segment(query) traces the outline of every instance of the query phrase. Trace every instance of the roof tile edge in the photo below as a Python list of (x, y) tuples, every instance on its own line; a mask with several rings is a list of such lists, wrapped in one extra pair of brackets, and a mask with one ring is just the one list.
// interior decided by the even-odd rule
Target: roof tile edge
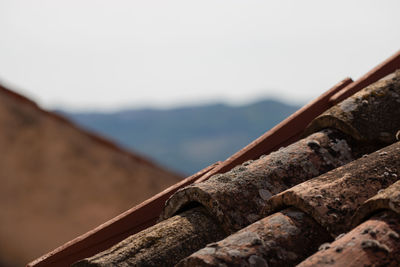
[[(179, 189), (187, 185), (205, 180), (217, 173), (228, 171), (237, 165), (249, 159), (249, 153), (254, 158), (266, 153), (268, 153), (268, 149), (261, 153), (257, 150), (265, 141), (265, 136), (270, 136), (270, 131), (278, 132), (275, 137), (279, 137), (279, 130), (290, 122), (294, 124), (300, 121), (299, 116), (312, 107), (318, 104), (323, 100), (328, 101), (325, 105), (325, 109), (314, 115), (314, 118), (326, 110), (330, 107), (372, 83), (384, 77), (393, 71), (400, 58), (400, 50), (395, 54), (374, 68), (369, 72), (354, 82), (349, 78), (344, 79), (314, 101), (311, 102), (301, 109), (290, 116), (282, 122), (225, 161), (217, 163), (187, 178), (181, 182), (172, 186), (169, 188), (109, 221), (93, 230), (75, 239), (39, 258), (31, 262), (26, 266), (48, 266), (58, 261), (63, 266), (67, 266), (78, 259), (67, 262), (62, 260), (66, 260), (66, 256), (62, 255), (64, 251), (73, 248), (77, 243), (83, 242), (94, 234), (99, 234), (106, 227), (114, 228), (119, 221), (125, 219), (134, 213), (147, 208), (152, 203), (163, 198), (170, 193), (172, 194), (171, 188)], [(287, 145), (297, 140), (307, 125), (304, 125), (300, 132), (289, 136), (279, 142), (269, 140), (273, 146), (270, 152), (276, 149), (283, 145)], [(136, 226), (132, 224), (132, 229)], [(159, 205), (163, 206), (163, 203)]]

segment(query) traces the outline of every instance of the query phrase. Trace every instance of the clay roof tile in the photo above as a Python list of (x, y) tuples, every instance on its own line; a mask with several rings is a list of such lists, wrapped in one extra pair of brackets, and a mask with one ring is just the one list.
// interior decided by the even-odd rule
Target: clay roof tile
[(210, 244), (181, 261), (178, 265), (179, 267), (188, 266), (252, 266), (256, 262), (262, 263), (262, 266), (292, 266), (298, 263), (318, 249), (319, 245), (323, 243), (330, 242), (332, 238), (329, 233), (309, 216), (303, 212), (294, 208), (288, 208), (264, 218), (246, 227), (234, 234), (218, 242)]
[(334, 131), (325, 130), (314, 134), (293, 144), (254, 161), (247, 162), (226, 173), (215, 175), (206, 181), (188, 186), (174, 194), (167, 202), (161, 218), (165, 219), (179, 212), (187, 206), (194, 202), (202, 205), (220, 221), (227, 233), (234, 232), (261, 218), (259, 214), (267, 199), (280, 192), (294, 185), (351, 161), (353, 158), (350, 147), (342, 135)]
[[(113, 248), (82, 262), (99, 266), (120, 262), (120, 255), (126, 255), (125, 262), (134, 262), (135, 253), (130, 253), (136, 237), (164, 225), (167, 231), (171, 225), (167, 223), (184, 214), (192, 212), (200, 206), (206, 216), (220, 227), (222, 236), (230, 236), (216, 243), (212, 243), (182, 261), (181, 265), (215, 266), (221, 263), (230, 265), (285, 264), (295, 264), (317, 251), (318, 246), (346, 231), (359, 231), (359, 226), (352, 230), (351, 217), (361, 205), (355, 218), (365, 219), (377, 207), (392, 208), (377, 220), (365, 221), (387, 229), (387, 225), (393, 223), (394, 236), (398, 235), (396, 216), (392, 211), (397, 209), (396, 187), (391, 187), (375, 196), (377, 192), (395, 183), (400, 172), (400, 143), (390, 144), (396, 141), (395, 137), (400, 128), (399, 98), (400, 92), (400, 72), (395, 70), (400, 68), (400, 51), (355, 82), (344, 81), (306, 109), (264, 135), (242, 150), (206, 173), (190, 180), (198, 182), (177, 191), (167, 202), (161, 217), (162, 221), (155, 226), (137, 234), (115, 246), (119, 252), (108, 258), (100, 255), (113, 255)], [(177, 262), (179, 257), (173, 257), (170, 249), (153, 250), (151, 238), (144, 236), (145, 246), (155, 256), (164, 255), (171, 265)], [(398, 243), (388, 243), (379, 237), (374, 241), (362, 240), (359, 247), (365, 251), (382, 241), (388, 250), (396, 251)], [(314, 116), (333, 104), (338, 104), (311, 122), (304, 135), (303, 131), (313, 114), (303, 115), (317, 106)], [(195, 252), (198, 248), (184, 248), (178, 245), (173, 249), (184, 250), (180, 257)], [(301, 134), (307, 137), (275, 152), (268, 153), (298, 139)], [(173, 240), (182, 234), (172, 230), (165, 238)], [(350, 251), (343, 259), (349, 261), (358, 250)], [(199, 223), (197, 233), (208, 230), (208, 226)], [(323, 264), (324, 256), (316, 259), (318, 264)], [(398, 263), (397, 257), (391, 256), (392, 263)], [(356, 160), (359, 155), (375, 152)], [(209, 236), (207, 242), (218, 241)], [(186, 237), (196, 239), (196, 233)], [(378, 80), (393, 72), (395, 72), (380, 81)], [(181, 187), (174, 187), (169, 194)], [(285, 138), (279, 139), (279, 132)], [(96, 263), (93, 258), (102, 259)], [(264, 152), (268, 155), (259, 158)], [(295, 131), (290, 133), (291, 125)]]
[(393, 143), (396, 139), (396, 134), (399, 129), (400, 123), (400, 69), (381, 80), (365, 88), (357, 93), (334, 106), (312, 121), (306, 130), (306, 133), (314, 132), (326, 128), (335, 128), (351, 136), (356, 140), (369, 143), (374, 143), (378, 142), (388, 144)]
[[(256, 258), (267, 266), (293, 266), (317, 251), (318, 247), (352, 228), (350, 217), (368, 198), (397, 180), (397, 176), (400, 172), (400, 141), (366, 157), (353, 161), (342, 167), (337, 168), (318, 177), (302, 183), (272, 197), (264, 203), (268, 216), (212, 245), (212, 250), (207, 247), (193, 254), (181, 262), (179, 266), (220, 266), (220, 264), (230, 266), (246, 263)], [(396, 183), (387, 189), (380, 192), (379, 199), (386, 198), (393, 199), (395, 204), (386, 204), (387, 208), (396, 207), (400, 200), (398, 191), (400, 184)], [(387, 166), (393, 166), (388, 174)], [(249, 240), (247, 237), (252, 235), (253, 239)], [(254, 241), (257, 236), (258, 243)], [(366, 201), (371, 204), (372, 200)]]
[[(357, 225), (368, 217), (380, 210), (390, 210), (400, 215), (400, 181), (398, 181), (385, 189), (380, 190), (376, 195), (364, 202), (353, 217), (352, 222), (353, 226)], [(385, 171), (384, 175), (391, 176), (396, 179), (400, 178), (399, 177), (397, 172), (393, 172), (394, 168), (390, 166), (391, 167), (385, 167)], [(396, 152), (400, 154), (400, 149)]]
[[(290, 206), (295, 207), (305, 212), (311, 216), (335, 236), (347, 231), (351, 229), (351, 217), (362, 204), (369, 198), (375, 195), (378, 191), (387, 187), (396, 181), (399, 174), (400, 176), (400, 142), (397, 143), (375, 152), (367, 157), (363, 157), (348, 164), (298, 185), (274, 196), (266, 202), (264, 213), (270, 213), (275, 210)], [(390, 173), (386, 171), (387, 166), (393, 167)]]
[(320, 250), (296, 266), (301, 267), (316, 266), (320, 267), (325, 266), (334, 267), (349, 266), (347, 267), (370, 266), (391, 266), (395, 267), (400, 265), (400, 217), (395, 213), (388, 211), (384, 211), (374, 216), (360, 225), (353, 229), (348, 233), (343, 235), (332, 243), (327, 243), (322, 246)]

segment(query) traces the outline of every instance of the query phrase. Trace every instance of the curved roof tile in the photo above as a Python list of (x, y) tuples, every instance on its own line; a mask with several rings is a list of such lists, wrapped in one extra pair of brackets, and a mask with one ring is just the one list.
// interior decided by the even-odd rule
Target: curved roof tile
[(167, 202), (161, 218), (167, 218), (175, 214), (193, 202), (203, 205), (213, 215), (217, 218), (227, 233), (232, 233), (260, 219), (260, 212), (264, 206), (267, 199), (282, 191), (308, 179), (350, 162), (353, 158), (350, 147), (342, 134), (331, 130), (323, 130), (293, 144), (254, 161), (247, 162), (226, 173), (215, 175), (206, 181), (188, 186), (174, 194)]
[(368, 266), (400, 266), (400, 218), (396, 213), (385, 211), (374, 216), (370, 219), (355, 228), (348, 233), (343, 235), (331, 244), (327, 243), (320, 247), (322, 249), (296, 266), (300, 267), (319, 266), (340, 267), (345, 266), (349, 267)]
[[(240, 164), (245, 160), (257, 158), (263, 150), (258, 144), (264, 144), (268, 138), (257, 140), (240, 152), (198, 179), (201, 183), (194, 184), (175, 193), (167, 203), (161, 218), (166, 219), (154, 227), (158, 227), (183, 213), (193, 211), (194, 207), (200, 204), (223, 230), (223, 235), (240, 230), (221, 241), (209, 245), (181, 262), (182, 265), (191, 263), (207, 266), (215, 266), (224, 261), (230, 265), (285, 264), (291, 265), (300, 261), (316, 251), (316, 247), (333, 236), (345, 238), (338, 234), (352, 229), (351, 216), (367, 199), (372, 197), (380, 190), (386, 188), (395, 182), (399, 174), (399, 143), (387, 146), (395, 141), (395, 137), (400, 128), (399, 89), (399, 71), (372, 85), (370, 84), (400, 68), (400, 51), (386, 61), (355, 82), (348, 84), (344, 89), (329, 93), (329, 97), (320, 100), (339, 104), (312, 122), (306, 133), (311, 135), (293, 145), (254, 161), (248, 162), (231, 170), (233, 163)], [(316, 261), (309, 261), (316, 265), (322, 265), (326, 263), (349, 263), (355, 253), (359, 253), (360, 257), (371, 255), (370, 264), (380, 263), (380, 259), (373, 255), (389, 255), (389, 264), (395, 265), (399, 262), (395, 254), (378, 254), (396, 250), (399, 245), (398, 215), (389, 210), (377, 219), (372, 218), (364, 223), (376, 225), (393, 237), (390, 244), (375, 233), (378, 238), (374, 241), (362, 239), (358, 247), (368, 252), (363, 254), (357, 249), (342, 254), (331, 261), (324, 256)], [(270, 151), (286, 142), (296, 140), (303, 130), (296, 128), (294, 135), (284, 135), (286, 139), (268, 145)], [(271, 134), (266, 133), (273, 141), (280, 129), (291, 130), (285, 126), (297, 124), (295, 118)], [(130, 260), (136, 257), (134, 253), (130, 253), (130, 243), (126, 241), (119, 252), (129, 254)], [(381, 150), (339, 167), (363, 154), (375, 151), (386, 146)], [(365, 210), (373, 210), (368, 205), (374, 206), (373, 198), (364, 204)], [(361, 224), (348, 234), (352, 240), (354, 230), (358, 236)], [(154, 251), (150, 241), (148, 249), (152, 250), (155, 257), (164, 251)], [(368, 85), (364, 90), (341, 103), (338, 103)], [(296, 236), (303, 231), (311, 231), (307, 237)], [(335, 247), (334, 253), (340, 254), (344, 249)], [(387, 193), (393, 206), (391, 192), (389, 188)], [(179, 233), (167, 236), (173, 240)], [(268, 245), (268, 241), (274, 241), (276, 246)], [(199, 230), (207, 232), (207, 225)], [(321, 249), (328, 249), (329, 245), (323, 245)], [(107, 255), (112, 251), (105, 251), (102, 255)], [(389, 232), (387, 226), (392, 227), (393, 231)], [(363, 219), (369, 215), (358, 215)], [(375, 254), (368, 254), (371, 248)], [(180, 260), (175, 256), (174, 263)], [(254, 155), (250, 159), (245, 155)], [(214, 175), (224, 171), (228, 173)], [(88, 260), (87, 264), (95, 263)], [(301, 240), (301, 245), (295, 240)], [(319, 175), (319, 177), (305, 181)], [(295, 166), (294, 171), (290, 167)]]
[[(375, 195), (378, 191), (387, 187), (396, 181), (400, 171), (400, 142), (397, 143), (375, 152), (367, 157), (363, 157), (348, 164), (293, 187), (272, 197), (265, 205), (264, 214), (269, 214), (274, 211), (290, 206), (295, 207), (305, 212), (311, 216), (335, 236), (347, 231), (351, 228), (351, 217), (360, 206), (369, 198)], [(389, 173), (386, 166), (393, 166), (392, 171)]]

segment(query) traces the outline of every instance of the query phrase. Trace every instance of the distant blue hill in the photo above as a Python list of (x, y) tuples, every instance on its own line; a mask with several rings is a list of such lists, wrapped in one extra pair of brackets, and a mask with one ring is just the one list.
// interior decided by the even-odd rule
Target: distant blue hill
[(299, 107), (289, 105), (273, 100), (266, 100), (243, 106), (231, 106), (223, 104), (217, 104), (162, 110), (153, 109), (127, 110), (111, 113), (70, 113), (58, 111), (85, 128), (112, 139), (121, 145), (143, 154), (170, 169), (188, 175), (193, 173), (219, 160), (223, 160), (239, 150), (298, 109)]

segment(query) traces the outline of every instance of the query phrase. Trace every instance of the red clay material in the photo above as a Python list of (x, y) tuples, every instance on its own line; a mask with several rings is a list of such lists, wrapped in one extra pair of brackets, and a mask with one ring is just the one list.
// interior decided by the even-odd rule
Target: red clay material
[[(266, 143), (270, 147), (276, 150), (281, 146), (286, 145), (297, 140), (305, 126), (314, 118), (330, 107), (328, 101), (331, 96), (352, 82), (351, 78), (346, 78), (321, 96), (292, 115), (277, 126), (273, 128), (271, 134), (267, 133), (236, 154), (244, 155), (235, 160), (236, 156), (232, 156), (224, 168), (218, 168), (218, 166), (224, 163), (219, 162), (191, 176), (158, 194), (148, 200), (116, 217), (102, 225), (69, 242), (28, 264), (28, 266), (49, 266), (53, 264), (60, 266), (68, 266), (72, 263), (80, 259), (91, 256), (117, 243), (130, 235), (155, 224), (156, 221), (164, 206), (165, 201), (176, 191), (185, 186), (201, 180), (205, 180), (214, 174), (219, 173), (234, 167), (235, 162), (245, 161), (248, 156), (255, 157), (267, 152), (272, 149), (265, 148), (259, 149)], [(296, 126), (299, 130), (293, 134), (291, 129)], [(256, 153), (251, 153), (252, 148), (259, 151)], [(267, 143), (265, 140), (268, 136), (272, 136)], [(286, 130), (286, 135), (281, 132)], [(218, 169), (214, 173), (213, 169)], [(206, 174), (210, 171), (210, 175)], [(307, 121), (305, 124), (303, 120)]]
[(331, 108), (316, 118), (306, 129), (305, 133), (318, 131), (327, 128), (334, 128), (350, 136), (354, 139), (365, 144), (373, 145), (382, 144), (387, 145), (396, 142), (396, 133), (400, 128), (400, 69), (378, 81), (368, 86)]
[[(349, 77), (333, 87), (324, 94), (295, 113), (275, 127), (219, 165), (210, 167), (205, 171), (192, 176), (148, 200), (143, 203), (90, 232), (70, 242), (54, 251), (31, 263), (31, 266), (48, 266), (55, 262), (66, 265), (74, 261), (94, 254), (94, 251), (104, 250), (100, 248), (106, 246), (103, 243), (110, 245), (117, 243), (112, 238), (120, 235), (125, 237), (134, 232), (154, 223), (163, 206), (164, 200), (168, 198), (172, 193), (186, 185), (196, 182), (205, 181), (214, 174), (227, 172), (236, 166), (246, 161), (254, 159), (290, 144), (299, 139), (305, 127), (316, 117), (336, 103), (340, 101), (373, 82), (394, 71), (396, 67), (400, 66), (400, 51), (398, 53), (361, 78), (352, 87), (352, 81)], [(340, 93), (344, 88), (347, 88), (345, 93)], [(145, 218), (138, 219), (134, 219), (143, 216)], [(120, 223), (124, 226), (120, 229)]]
[[(358, 210), (353, 218), (353, 225), (355, 226), (359, 224), (364, 220), (373, 214), (381, 210), (390, 210), (396, 213), (400, 216), (400, 181), (396, 182), (387, 188), (378, 192), (375, 196), (367, 200)], [(398, 179), (397, 174), (393, 173), (391, 168), (386, 167), (386, 175), (394, 176)]]
[(256, 222), (219, 242), (209, 244), (204, 248), (193, 254), (180, 262), (179, 267), (188, 266), (267, 266), (272, 267), (289, 266), (293, 266), (317, 250), (320, 244), (331, 241), (329, 233), (325, 230), (306, 214), (298, 210), (290, 208), (274, 214)]
[(344, 266), (348, 267), (371, 266), (391, 266), (395, 267), (400, 266), (400, 217), (396, 214), (390, 211), (384, 211), (365, 222), (354, 229), (350, 232), (342, 236), (332, 243), (328, 243), (324, 244), (320, 247), (320, 251), (308, 258), (298, 265), (298, 267), (308, 267), (315, 266), (320, 267), (324, 266), (335, 267), (340, 267)]
[(344, 136), (336, 131), (327, 129), (309, 136), (293, 144), (253, 161), (246, 162), (223, 174), (218, 174), (203, 182), (190, 185), (176, 192), (167, 202), (164, 210), (160, 218), (165, 219), (176, 215), (194, 202), (204, 206), (219, 222), (228, 234), (235, 232), (252, 223), (262, 218), (260, 212), (268, 199), (274, 195), (302, 182), (343, 165), (353, 160), (351, 149)]
[[(400, 142), (399, 142), (375, 152), (366, 157), (363, 157), (339, 168), (333, 170), (322, 175), (302, 183), (272, 197), (266, 202), (264, 214), (270, 214), (283, 208), (290, 207), (296, 207), (311, 216), (334, 236), (350, 230), (352, 226), (350, 218), (365, 201), (375, 195), (378, 191), (387, 187), (397, 181), (397, 178), (400, 174)], [(387, 171), (388, 166), (391, 166), (391, 172)]]
[(211, 242), (222, 239), (224, 235), (222, 230), (217, 223), (207, 212), (203, 207), (196, 207), (146, 229), (134, 235), (130, 236), (121, 242), (106, 250), (94, 256), (80, 261), (72, 265), (72, 267), (103, 266), (173, 266), (183, 258), (202, 248)]
[(400, 49), (399, 51), (374, 68), (356, 81), (354, 83), (350, 84), (345, 88), (332, 96), (329, 101), (333, 105), (338, 103), (352, 95), (368, 85), (373, 83), (400, 68)]
[(204, 175), (199, 179), (196, 182), (204, 181), (213, 175), (219, 173), (223, 173), (248, 160), (253, 160), (258, 158), (262, 155), (267, 154), (280, 148), (280, 147), (288, 145), (298, 140), (306, 126), (315, 118), (332, 106), (329, 100), (335, 94), (353, 82), (350, 78), (346, 78), (334, 86), (323, 94), (300, 109), (248, 145), (227, 159), (219, 166), (212, 171)]

